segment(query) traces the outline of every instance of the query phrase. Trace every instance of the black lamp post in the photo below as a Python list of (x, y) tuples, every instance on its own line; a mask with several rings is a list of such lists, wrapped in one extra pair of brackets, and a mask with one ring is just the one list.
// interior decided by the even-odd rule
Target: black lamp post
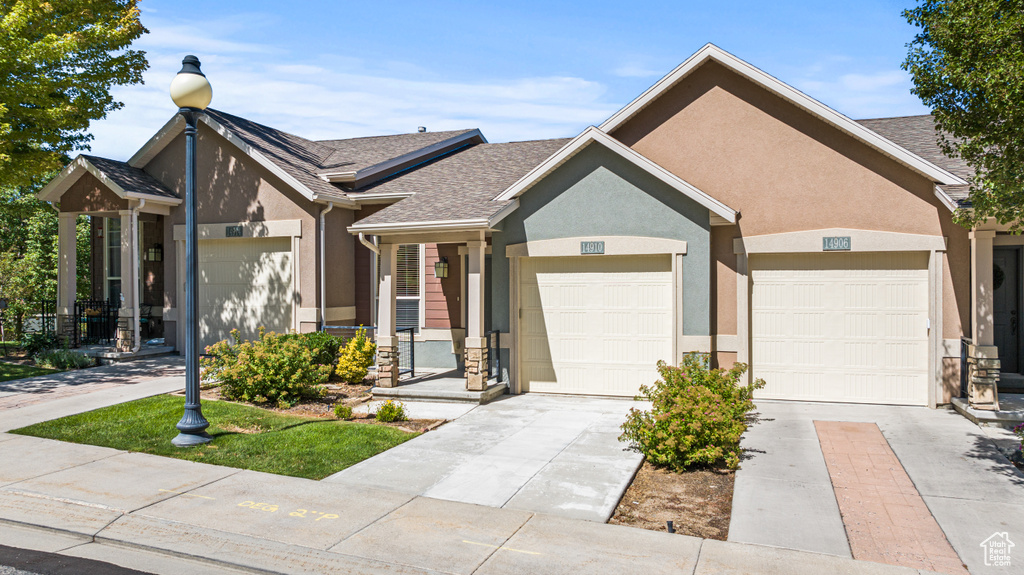
[(197, 57), (190, 55), (183, 59), (183, 66), (171, 83), (170, 90), (171, 97), (185, 121), (186, 159), (185, 190), (186, 229), (185, 256), (185, 314), (184, 347), (186, 363), (186, 397), (183, 417), (176, 426), (180, 433), (172, 440), (172, 444), (179, 447), (187, 447), (208, 443), (212, 439), (205, 431), (209, 424), (202, 414), (200, 395), (199, 350), (197, 301), (198, 281), (198, 250), (196, 182), (196, 162), (195, 151), (198, 118), (209, 104), (212, 98), (212, 90), (209, 82), (200, 70), (200, 63)]

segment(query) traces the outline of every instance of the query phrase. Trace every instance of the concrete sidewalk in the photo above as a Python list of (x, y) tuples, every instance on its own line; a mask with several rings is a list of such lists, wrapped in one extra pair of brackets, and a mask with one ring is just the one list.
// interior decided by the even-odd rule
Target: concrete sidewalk
[(33, 424), (129, 401), (184, 389), (184, 359), (176, 356), (161, 357), (10, 381), (0, 384), (0, 433)]
[(729, 540), (817, 552), (844, 557), (851, 556), (845, 528), (813, 421), (875, 422), (954, 550), (972, 573), (1020, 573), (1020, 564), (1005, 568), (985, 566), (981, 543), (995, 532), (1007, 532), (1012, 542), (1024, 541), (1024, 476), (997, 449), (990, 434), (952, 411), (910, 407), (763, 401), (757, 401), (759, 422), (749, 428), (741, 444), (746, 451), (736, 478)]
[[(326, 478), (324, 482), (381, 487), (394, 491), (440, 499), (549, 514), (604, 523), (609, 519), (644, 458), (617, 440), (628, 409), (641, 405), (631, 400), (579, 397), (560, 397), (525, 394), (506, 398), (476, 407), (448, 424)], [(415, 402), (409, 402), (406, 407), (417, 409)]]
[(440, 500), (369, 487), (310, 481), (102, 448), (0, 433), (0, 539), (8, 545), (85, 557), (154, 573), (268, 572), (273, 573), (446, 573), (455, 574), (572, 573), (659, 573), (914, 574), (916, 570), (819, 554), (700, 539), (514, 510)]

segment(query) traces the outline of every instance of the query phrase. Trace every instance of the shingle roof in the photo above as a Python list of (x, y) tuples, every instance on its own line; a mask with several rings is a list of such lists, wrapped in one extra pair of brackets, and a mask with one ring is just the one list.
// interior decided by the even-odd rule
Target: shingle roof
[(476, 144), (369, 186), (363, 190), (378, 193), (416, 194), (358, 221), (356, 225), (389, 224), (431, 221), (453, 221), (486, 218), (495, 214), (510, 202), (492, 200), (498, 195), (566, 144), (570, 139), (554, 139), (494, 144)]
[(330, 148), (334, 151), (320, 163), (320, 173), (328, 173), (332, 171), (359, 171), (452, 138), (474, 131), (468, 129), (451, 131), (415, 133), (367, 137), (337, 140), (321, 140), (314, 142)]
[(320, 178), (317, 174), (339, 169), (354, 171), (379, 164), (473, 130), (416, 133), (334, 140), (314, 141), (279, 130), (217, 110), (207, 108), (206, 112), (211, 118), (229, 130), (246, 143), (259, 151), (283, 170), (315, 193), (338, 195), (345, 192), (340, 188)]
[[(926, 160), (965, 180), (969, 180), (974, 174), (974, 170), (960, 158), (951, 158), (943, 153), (937, 142), (938, 135), (935, 128), (934, 117), (929, 115), (857, 120), (860, 124), (866, 127)], [(964, 205), (968, 194), (969, 186), (961, 185), (948, 185), (939, 187), (959, 204)]]
[(126, 191), (154, 196), (179, 199), (175, 194), (143, 170), (129, 166), (128, 163), (95, 156), (81, 155), (97, 169)]

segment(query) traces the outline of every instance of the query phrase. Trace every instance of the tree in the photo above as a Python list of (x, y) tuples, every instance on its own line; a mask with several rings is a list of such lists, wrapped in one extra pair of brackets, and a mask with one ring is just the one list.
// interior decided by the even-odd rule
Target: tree
[(148, 31), (142, 26), (136, 0), (0, 0), (0, 132), (0, 187), (27, 186), (37, 182), (39, 177), (63, 167), (71, 151), (87, 149), (92, 136), (87, 131), (89, 123), (124, 105), (114, 100), (110, 92), (112, 86), (142, 83), (142, 72), (148, 67), (144, 52), (128, 49), (132, 42)]
[[(0, 297), (7, 298), (10, 307), (4, 315), (5, 332), (20, 338), (24, 317), (40, 312), (40, 301), (55, 301), (57, 281), (58, 214), (51, 206), (36, 199), (35, 194), (40, 190), (38, 186), (0, 188)], [(89, 266), (91, 254), (89, 221), (87, 216), (79, 216), (77, 221), (76, 290), (78, 298), (88, 297), (90, 286)]]
[(971, 209), (958, 211), (957, 222), (970, 227), (991, 217), (1019, 232), (1024, 222), (1024, 0), (922, 0), (916, 8), (902, 12), (904, 17), (921, 30), (907, 47), (911, 49), (902, 67), (911, 73), (914, 85), (913, 91), (933, 112), (939, 132), (939, 144), (948, 156), (961, 158), (975, 170), (970, 192)]

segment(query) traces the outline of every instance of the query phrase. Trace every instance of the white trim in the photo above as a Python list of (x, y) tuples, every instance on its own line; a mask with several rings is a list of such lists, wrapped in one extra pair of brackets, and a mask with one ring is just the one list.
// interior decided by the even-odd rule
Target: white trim
[(851, 240), (851, 252), (924, 251), (946, 251), (946, 237), (937, 236), (839, 228), (824, 229), (740, 237), (734, 239), (734, 253), (756, 254), (761, 253), (811, 253), (822, 252), (822, 238), (828, 236), (849, 236)]
[(58, 201), (70, 188), (77, 179), (77, 175), (85, 171), (92, 175), (117, 196), (122, 199), (140, 199), (161, 204), (174, 206), (182, 204), (181, 198), (172, 198), (164, 196), (158, 196), (125, 190), (89, 161), (86, 157), (80, 155), (70, 163), (52, 180), (41, 190), (35, 196), (42, 201)]
[(372, 235), (383, 235), (381, 231), (395, 233), (434, 230), (476, 231), (482, 229), (490, 229), (490, 223), (488, 219), (480, 218), (476, 219), (406, 222), (400, 223), (355, 224), (348, 227), (349, 233), (356, 234), (361, 231)]
[[(505, 251), (506, 257), (594, 257), (622, 255), (675, 254), (687, 254), (687, 241), (661, 238), (625, 236), (595, 236), (593, 237), (574, 237), (532, 241), (507, 245)], [(606, 244), (604, 254), (594, 255), (580, 255), (581, 241), (602, 241)]]
[(315, 174), (320, 178), (328, 182), (348, 183), (370, 179), (400, 167), (404, 164), (421, 159), (428, 162), (428, 157), (434, 154), (440, 154), (451, 150), (453, 146), (467, 143), (474, 139), (478, 139), (486, 144), (486, 140), (478, 128), (403, 155), (360, 170), (354, 170), (331, 172), (325, 170)]
[(356, 316), (356, 306), (345, 306), (343, 307), (328, 307), (325, 311), (325, 322), (338, 321), (354, 320)]
[[(591, 126), (495, 198), (494, 201), (506, 201), (516, 198), (593, 142), (597, 142), (695, 201), (730, 223), (735, 223), (737, 212), (628, 147), (609, 136), (599, 128)], [(495, 223), (501, 218), (494, 218)]]
[(419, 276), (418, 280), (419, 286), (419, 304), (418, 309), (419, 313), (418, 326), (417, 332), (421, 330), (425, 327), (425, 307), (426, 309), (425, 286), (426, 273), (425, 266), (425, 243), (418, 244), (419, 250), (419, 261), (418, 268)]
[(357, 192), (353, 192), (348, 198), (357, 202), (360, 206), (364, 204), (370, 204), (393, 203), (399, 200), (414, 196), (414, 192), (367, 192), (363, 193)]
[(739, 336), (730, 334), (724, 335), (720, 334), (713, 337), (715, 351), (720, 352), (737, 352), (739, 345)]
[[(301, 237), (302, 230), (301, 220), (278, 220), (247, 222), (229, 222), (205, 224), (198, 224), (198, 239), (237, 239), (283, 237)], [(173, 227), (173, 240), (185, 240), (185, 227), (182, 223)], [(242, 228), (242, 236), (229, 238), (226, 234), (226, 228), (232, 226), (238, 226)]]
[(955, 212), (958, 208), (958, 206), (948, 194), (938, 186), (935, 186), (934, 191), (935, 196), (937, 197), (944, 206), (952, 212)]
[(940, 184), (967, 184), (964, 180), (886, 139), (849, 118), (742, 60), (709, 43), (652, 86), (637, 98), (602, 123), (599, 127), (606, 132), (614, 131), (707, 61), (712, 60), (863, 142), (902, 164)]
[(173, 117), (166, 122), (127, 162), (131, 167), (141, 168), (156, 156), (175, 137), (180, 133), (184, 131), (185, 125), (184, 118), (176, 112)]

